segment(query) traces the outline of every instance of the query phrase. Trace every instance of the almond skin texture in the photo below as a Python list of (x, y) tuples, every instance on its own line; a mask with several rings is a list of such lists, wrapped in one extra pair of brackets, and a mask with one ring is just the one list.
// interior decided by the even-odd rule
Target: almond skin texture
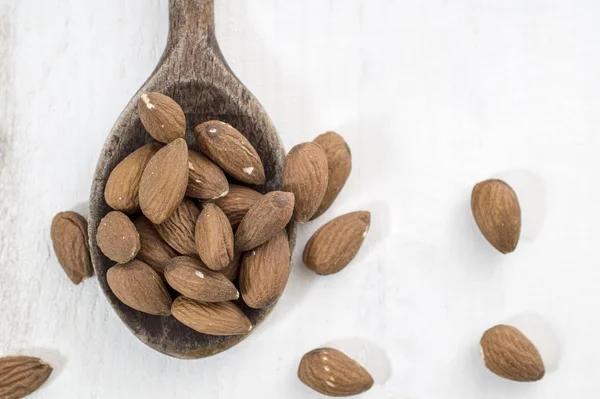
[(145, 216), (155, 224), (161, 224), (169, 218), (184, 198), (188, 180), (188, 152), (187, 145), (184, 139), (177, 139), (160, 150), (154, 155), (143, 172), (140, 184), (139, 195), (140, 207)]
[(210, 158), (226, 172), (233, 177), (241, 182), (249, 184), (264, 184), (265, 180), (264, 168), (261, 160), (255, 149), (245, 137), (237, 130), (232, 126), (220, 121), (209, 121), (195, 127), (195, 132), (197, 143), (203, 153)]
[(343, 353), (333, 348), (316, 349), (304, 355), (299, 366), (298, 373), (299, 379), (305, 384), (316, 391), (328, 396), (337, 397), (345, 397), (359, 394), (369, 390), (373, 386), (374, 381), (370, 374), (360, 365), (355, 361)]
[(285, 161), (283, 176), (283, 191), (292, 192), (295, 197), (294, 219), (299, 223), (305, 223), (311, 219), (319, 207), (324, 197), (328, 184), (328, 169), (327, 158), (324, 151), (319, 144), (310, 142), (297, 145), (289, 152)]
[(219, 271), (222, 274), (231, 281), (235, 281), (238, 277), (241, 264), (242, 254), (241, 252), (234, 252), (234, 257), (230, 264), (224, 268)]
[(51, 237), (56, 256), (64, 271), (74, 284), (78, 284), (85, 279), (93, 275), (93, 269), (89, 252), (88, 235), (87, 229), (88, 225), (86, 220), (80, 215), (74, 212), (62, 212), (54, 216), (51, 227)]
[(138, 110), (141, 121), (143, 125), (151, 136), (158, 141), (164, 143), (169, 143), (179, 138), (184, 138), (186, 131), (186, 119), (183, 111), (179, 105), (171, 98), (160, 93), (151, 92), (141, 94), (138, 104)]
[(134, 260), (127, 264), (122, 264), (111, 267), (106, 274), (108, 284), (117, 298), (126, 305), (136, 310), (153, 315), (165, 316), (169, 316), (172, 300), (163, 282), (158, 274), (148, 265), (138, 260)]
[(236, 231), (239, 224), (248, 211), (262, 196), (262, 194), (247, 187), (235, 185), (229, 185), (229, 193), (225, 196), (214, 201), (213, 202), (222, 209), (229, 220), (233, 230)]
[(154, 226), (145, 216), (141, 215), (135, 220), (134, 224), (140, 236), (141, 248), (136, 258), (152, 267), (162, 278), (164, 275), (164, 269), (169, 260), (179, 255), (168, 245), (157, 232)]
[(193, 256), (197, 257), (195, 241), (195, 230), (196, 222), (200, 214), (200, 210), (192, 200), (185, 198), (170, 217), (162, 224), (155, 226), (161, 237), (174, 249), (178, 252), (183, 255)]
[(312, 219), (314, 219), (318, 217), (328, 210), (338, 196), (345, 184), (351, 172), (352, 166), (352, 159), (350, 149), (343, 137), (334, 132), (327, 132), (315, 138), (314, 142), (320, 145), (324, 151), (327, 159), (328, 169), (328, 181), (326, 190), (322, 201)]
[(497, 375), (513, 381), (530, 382), (537, 381), (543, 378), (545, 373), (545, 368), (541, 357), (537, 349), (528, 338), (523, 335), (519, 330), (513, 327), (504, 325), (498, 325), (486, 331), (480, 340), (481, 354), (488, 369)]
[(217, 165), (207, 158), (194, 151), (190, 150), (188, 156), (189, 177), (186, 192), (188, 197), (206, 200), (217, 199), (225, 196), (229, 191), (229, 184), (224, 173)]
[(35, 391), (46, 382), (53, 370), (51, 366), (38, 358), (23, 356), (12, 356), (0, 358), (0, 398), (5, 399), (17, 399), (25, 397)]
[(202, 261), (212, 270), (218, 271), (228, 266), (234, 258), (234, 239), (231, 226), (227, 218), (221, 209), (217, 206), (211, 203), (206, 203), (197, 221), (195, 233), (195, 239), (196, 247)]
[(100, 222), (96, 235), (97, 243), (102, 252), (110, 259), (118, 263), (126, 263), (134, 259), (141, 247), (139, 234), (136, 228), (127, 215), (117, 211), (112, 211), (105, 216)]
[(235, 239), (236, 250), (241, 251), (248, 251), (259, 246), (268, 241), (288, 224), (292, 216), (294, 207), (294, 194), (286, 192), (274, 191), (263, 196), (251, 207), (242, 220), (236, 232)]
[(244, 301), (249, 307), (257, 309), (266, 307), (275, 303), (281, 295), (285, 288), (290, 274), (290, 254), (288, 238), (285, 230), (281, 230), (278, 234), (266, 243), (244, 254), (240, 272), (240, 289)]
[(474, 188), (472, 193), (471, 204), (473, 215), (480, 230), (486, 239), (499, 251), (504, 254), (513, 252), (516, 248), (520, 237), (521, 225), (521, 209), (516, 195), (513, 189), (507, 184), (500, 180), (488, 180), (477, 184)]
[(165, 269), (165, 277), (169, 285), (186, 297), (202, 302), (221, 302), (239, 299), (239, 293), (231, 281), (226, 278), (223, 274), (210, 270), (198, 260), (190, 257), (178, 257), (171, 260)]
[(340, 271), (346, 267), (356, 255), (360, 249), (370, 227), (370, 213), (366, 211), (360, 211), (343, 215), (332, 220), (315, 232), (306, 245), (303, 254), (303, 260), (306, 266), (315, 272), (320, 275), (328, 275), (336, 273)]
[(111, 173), (107, 181), (105, 191), (105, 198), (106, 202), (112, 209), (128, 213), (134, 213), (139, 211), (139, 187), (142, 174), (149, 161), (160, 149), (161, 145), (157, 143), (150, 143), (140, 148), (128, 156), (115, 167)]
[(172, 308), (172, 315), (179, 321), (185, 325), (199, 332), (211, 335), (222, 336), (247, 334), (252, 328), (252, 324), (245, 314), (232, 302), (208, 303), (203, 303), (181, 296), (174, 301)]

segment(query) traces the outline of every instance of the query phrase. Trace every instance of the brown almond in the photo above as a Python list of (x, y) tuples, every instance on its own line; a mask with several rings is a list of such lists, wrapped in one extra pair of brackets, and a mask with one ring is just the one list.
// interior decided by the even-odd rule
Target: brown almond
[(306, 266), (318, 274), (323, 275), (328, 275), (336, 273), (340, 271), (346, 267), (356, 255), (360, 249), (370, 227), (370, 213), (366, 211), (359, 211), (340, 216), (330, 221), (315, 232), (306, 245), (303, 254), (303, 260)]
[(299, 223), (305, 223), (310, 220), (317, 210), (323, 199), (328, 183), (328, 168), (326, 155), (320, 145), (310, 142), (297, 145), (289, 152), (286, 158), (283, 175), (283, 190), (294, 194), (295, 198), (294, 219)]
[(192, 200), (185, 198), (171, 216), (163, 223), (155, 226), (158, 232), (164, 240), (174, 249), (178, 252), (183, 255), (193, 256), (197, 257), (197, 253), (195, 241), (195, 230), (196, 222), (200, 214), (200, 210)]
[(327, 159), (328, 169), (328, 181), (326, 190), (322, 201), (312, 219), (319, 217), (328, 210), (338, 196), (345, 184), (350, 174), (352, 167), (352, 160), (350, 148), (342, 136), (334, 132), (327, 132), (317, 137), (314, 142), (320, 145), (324, 151)]
[(134, 259), (141, 247), (139, 234), (136, 228), (128, 216), (118, 211), (111, 211), (100, 222), (97, 231), (96, 237), (98, 246), (104, 255), (110, 259), (118, 263), (126, 263)]
[(503, 181), (492, 179), (477, 184), (472, 191), (471, 205), (473, 214), (476, 222), (480, 230), (486, 239), (499, 251), (504, 254), (512, 252), (516, 249), (520, 236), (521, 226), (521, 211), (517, 196), (513, 189)]
[(138, 260), (134, 260), (126, 264), (119, 264), (110, 268), (106, 275), (108, 284), (115, 296), (126, 305), (138, 311), (154, 315), (165, 316), (169, 316), (171, 312), (172, 299), (159, 275), (148, 265)]
[(233, 185), (229, 185), (229, 193), (223, 197), (212, 201), (218, 206), (219, 206), (228, 218), (233, 230), (236, 231), (239, 224), (247, 212), (262, 196), (262, 194), (252, 189), (243, 186)]
[(137, 256), (139, 260), (147, 264), (155, 270), (159, 276), (164, 277), (164, 269), (169, 260), (179, 255), (168, 245), (157, 232), (154, 226), (145, 216), (141, 215), (134, 222), (135, 225), (140, 237), (141, 248)]
[(294, 194), (286, 192), (277, 191), (273, 191), (261, 197), (248, 211), (242, 220), (236, 232), (235, 239), (235, 246), (237, 251), (248, 251), (268, 241), (288, 224), (292, 216), (294, 207)]
[(182, 256), (174, 258), (170, 261), (165, 269), (165, 277), (168, 283), (171, 287), (185, 296), (198, 301), (205, 302), (221, 302), (239, 299), (239, 293), (231, 281), (221, 274), (208, 269), (203, 263), (196, 259)]
[(188, 157), (189, 178), (186, 193), (188, 197), (206, 200), (216, 199), (226, 196), (229, 191), (229, 184), (224, 173), (217, 165), (207, 158), (194, 151), (189, 150)]
[(88, 225), (86, 220), (80, 215), (74, 212), (62, 212), (54, 216), (51, 227), (51, 237), (56, 256), (64, 271), (74, 284), (78, 284), (85, 279), (93, 276), (93, 269), (89, 252), (88, 235)]
[(369, 390), (374, 385), (374, 380), (367, 370), (355, 361), (343, 353), (333, 348), (320, 348), (307, 353), (301, 360), (298, 371), (298, 376), (301, 381), (309, 387), (316, 391), (328, 396), (341, 397), (356, 395)]
[(141, 211), (155, 224), (161, 224), (169, 218), (184, 198), (188, 180), (188, 152), (187, 145), (184, 139), (177, 139), (160, 150), (153, 156), (144, 171), (140, 183), (139, 196)]
[(265, 180), (264, 168), (261, 159), (252, 144), (237, 130), (232, 126), (226, 123), (219, 121), (209, 121), (195, 127), (195, 133), (197, 142), (202, 152), (210, 158), (226, 172), (239, 181), (249, 184), (264, 184)]
[(241, 264), (242, 252), (234, 252), (234, 257), (230, 264), (224, 268), (219, 271), (222, 274), (229, 280), (232, 281), (236, 280), (238, 277)]
[(498, 325), (486, 331), (480, 340), (481, 355), (488, 369), (499, 376), (515, 381), (528, 382), (538, 381), (544, 377), (545, 373), (545, 368), (539, 352), (532, 342), (516, 328), (504, 325)]
[(247, 334), (252, 328), (252, 324), (245, 314), (232, 302), (208, 303), (202, 303), (186, 297), (180, 296), (173, 302), (172, 311), (173, 316), (180, 322), (196, 331), (206, 334), (219, 336), (240, 335)]
[(195, 238), (196, 248), (202, 261), (212, 270), (218, 271), (224, 268), (230, 264), (234, 257), (234, 239), (231, 226), (227, 218), (221, 209), (213, 203), (206, 203), (197, 221), (195, 232)]
[(179, 138), (184, 138), (186, 131), (186, 120), (184, 112), (178, 104), (171, 98), (160, 93), (152, 92), (141, 94), (138, 103), (138, 110), (141, 121), (143, 125), (151, 136), (158, 141), (164, 143), (169, 143)]
[(149, 161), (160, 149), (161, 145), (157, 143), (150, 143), (140, 148), (128, 156), (115, 167), (108, 178), (105, 189), (105, 198), (106, 202), (112, 209), (128, 213), (134, 213), (139, 211), (139, 187), (142, 174)]
[(291, 268), (290, 263), (290, 251), (287, 232), (282, 230), (266, 243), (244, 254), (240, 272), (240, 289), (244, 301), (249, 307), (257, 309), (264, 308), (272, 305), (278, 300), (285, 288), (289, 277)]
[(38, 358), (25, 356), (9, 356), (0, 358), (0, 398), (5, 399), (17, 399), (25, 397), (35, 391), (45, 383), (54, 369), (47, 363)]

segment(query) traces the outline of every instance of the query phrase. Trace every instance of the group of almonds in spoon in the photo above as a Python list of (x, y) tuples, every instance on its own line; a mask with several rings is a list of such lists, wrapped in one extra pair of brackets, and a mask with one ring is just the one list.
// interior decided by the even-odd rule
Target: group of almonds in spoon
[[(244, 185), (262, 185), (265, 181), (264, 167), (259, 156), (249, 141), (233, 127), (221, 121), (211, 121), (198, 125), (194, 130), (200, 153), (189, 149), (185, 140), (186, 117), (175, 100), (159, 93), (145, 93), (140, 96), (139, 113), (144, 127), (156, 141), (137, 149), (114, 168), (106, 184), (105, 200), (112, 209), (101, 221), (97, 231), (97, 243), (103, 253), (117, 264), (107, 271), (107, 281), (115, 296), (128, 306), (142, 312), (167, 317), (171, 316), (198, 332), (214, 335), (246, 334), (252, 327), (250, 320), (233, 302), (241, 297), (247, 306), (258, 309), (273, 305), (285, 289), (290, 272), (290, 253), (286, 226), (292, 219), (302, 224), (318, 217), (330, 207), (342, 189), (351, 171), (351, 154), (345, 140), (333, 131), (322, 134), (313, 141), (295, 146), (284, 161), (283, 190), (262, 194)], [(334, 274), (346, 267), (359, 251), (370, 225), (370, 212), (360, 211), (341, 216), (323, 225), (306, 244), (302, 258), (306, 266), (320, 275)], [(475, 186), (472, 196), (472, 209), (476, 222), (486, 239), (502, 253), (512, 252), (518, 243), (521, 219), (519, 203), (513, 190), (501, 180), (488, 180)], [(317, 391), (330, 396), (348, 396), (367, 391), (374, 384), (371, 375), (350, 357), (333, 348), (320, 348), (307, 353), (301, 360), (297, 375), (303, 382)], [(499, 376), (518, 381), (533, 381), (544, 377), (544, 364), (535, 346), (517, 328), (499, 325), (487, 331), (481, 339), (481, 352), (488, 368)], [(53, 219), (51, 234), (57, 258), (72, 281), (77, 284), (93, 274), (89, 253), (86, 220), (75, 212), (62, 212)], [(36, 389), (49, 377), (52, 368), (38, 359), (26, 357), (0, 358), (0, 397), (22, 397)], [(2, 374), (7, 375), (20, 369), (21, 380), (3, 381)], [(173, 301), (166, 285), (181, 294)], [(229, 184), (226, 173), (242, 184)]]

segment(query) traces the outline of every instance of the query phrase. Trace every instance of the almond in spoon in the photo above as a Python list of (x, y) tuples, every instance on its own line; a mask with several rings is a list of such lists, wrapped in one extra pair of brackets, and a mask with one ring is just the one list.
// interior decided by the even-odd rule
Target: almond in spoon
[(184, 138), (186, 130), (186, 119), (183, 111), (179, 105), (171, 98), (160, 93), (152, 92), (141, 94), (138, 103), (138, 110), (141, 121), (143, 125), (151, 136), (162, 143), (169, 143), (179, 138)]
[(224, 197), (229, 191), (229, 184), (225, 175), (221, 169), (217, 165), (207, 158), (194, 151), (190, 150), (188, 156), (189, 177), (186, 192), (187, 197), (209, 200)]
[(230, 223), (225, 215), (219, 207), (211, 203), (206, 203), (197, 221), (195, 232), (195, 239), (196, 247), (202, 261), (212, 270), (218, 271), (224, 268), (230, 264), (234, 257), (234, 238)]
[(243, 335), (248, 333), (252, 328), (252, 324), (245, 314), (232, 302), (208, 303), (202, 303), (182, 296), (173, 301), (172, 312), (173, 316), (179, 321), (185, 325), (199, 332), (206, 334), (219, 336), (236, 335)]
[(200, 210), (192, 200), (185, 198), (184, 199), (169, 218), (161, 224), (155, 226), (157, 231), (164, 240), (174, 249), (181, 254), (196, 257), (197, 253), (195, 241), (195, 228), (197, 220), (200, 214)]
[(135, 258), (141, 247), (139, 233), (131, 221), (128, 216), (118, 211), (112, 211), (105, 216), (100, 222), (97, 231), (96, 237), (98, 246), (103, 253), (110, 259), (118, 263), (126, 263)]

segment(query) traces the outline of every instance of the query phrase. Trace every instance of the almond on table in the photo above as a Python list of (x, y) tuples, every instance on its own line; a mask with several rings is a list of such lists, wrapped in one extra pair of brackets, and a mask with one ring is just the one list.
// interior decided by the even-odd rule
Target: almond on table
[(32, 393), (42, 386), (47, 380), (53, 371), (53, 368), (47, 363), (36, 357), (22, 356), (8, 356), (0, 358), (0, 398), (5, 399), (16, 399), (25, 397)]
[(58, 213), (53, 219), (51, 227), (51, 238), (56, 256), (64, 271), (74, 284), (78, 284), (93, 275), (93, 269), (89, 252), (88, 235), (88, 223), (82, 216), (74, 212), (69, 212)]

